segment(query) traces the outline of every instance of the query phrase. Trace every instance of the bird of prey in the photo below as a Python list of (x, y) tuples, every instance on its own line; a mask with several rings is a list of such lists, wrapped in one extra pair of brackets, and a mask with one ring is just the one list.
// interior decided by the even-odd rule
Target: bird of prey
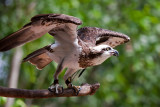
[(51, 62), (54, 61), (58, 64), (58, 66), (54, 74), (54, 82), (48, 87), (49, 91), (53, 91), (58, 94), (62, 92), (59, 90), (63, 88), (60, 84), (59, 86), (58, 77), (60, 73), (61, 73), (64, 68), (67, 68), (67, 72), (66, 70), (64, 77), (64, 80), (68, 88), (72, 88), (74, 89), (76, 94), (80, 91), (80, 87), (78, 86), (72, 85), (71, 80), (71, 76), (76, 72), (79, 70), (82, 70), (88, 67), (98, 65), (102, 63), (107, 59), (112, 56), (118, 56), (118, 51), (114, 49), (113, 48), (121, 44), (128, 42), (130, 39), (127, 35), (117, 32), (105, 29), (103, 29), (95, 27), (84, 27), (77, 30), (77, 26), (82, 24), (81, 20), (75, 17), (63, 14), (41, 14), (33, 17), (32, 17), (30, 22), (22, 27), (21, 29), (6, 37), (0, 40), (0, 52), (6, 51), (13, 48), (26, 43), (37, 39), (47, 33), (54, 37), (55, 41), (56, 42), (52, 44), (39, 49), (30, 54), (25, 58), (22, 60), (25, 62), (29, 62), (34, 65), (39, 69), (42, 69)]

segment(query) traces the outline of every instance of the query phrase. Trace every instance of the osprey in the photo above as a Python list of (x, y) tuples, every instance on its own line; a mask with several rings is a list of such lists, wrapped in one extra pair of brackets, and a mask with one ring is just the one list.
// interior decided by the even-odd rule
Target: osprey
[(59, 64), (55, 72), (54, 77), (54, 81), (48, 89), (50, 90), (48, 91), (53, 91), (58, 94), (59, 93), (61, 93), (63, 89), (61, 85), (59, 85), (58, 78), (59, 74), (61, 73), (64, 68), (68, 68), (64, 76), (64, 80), (68, 88), (72, 88), (74, 89), (76, 94), (78, 94), (80, 90), (80, 88), (81, 87), (72, 85), (71, 80), (72, 75), (79, 70), (84, 69), (90, 66), (93, 66), (98, 65), (105, 61), (107, 59), (112, 56), (118, 56), (118, 51), (114, 49), (113, 48), (121, 44), (128, 42), (130, 39), (127, 35), (109, 30), (99, 28), (95, 27), (84, 27), (77, 30), (77, 26), (82, 24), (81, 20), (75, 17), (67, 15), (61, 14), (40, 14), (42, 15), (37, 15), (31, 18), (31, 22), (25, 25), (19, 30), (12, 34), (0, 40), (0, 51), (6, 51), (13, 48), (28, 42), (35, 40), (39, 38), (45, 34), (48, 33), (55, 38), (55, 43), (52, 44), (44, 47), (35, 51), (27, 56), (27, 57), (22, 60), (25, 62), (29, 62), (34, 65), (39, 69), (43, 68), (51, 62), (54, 61)]

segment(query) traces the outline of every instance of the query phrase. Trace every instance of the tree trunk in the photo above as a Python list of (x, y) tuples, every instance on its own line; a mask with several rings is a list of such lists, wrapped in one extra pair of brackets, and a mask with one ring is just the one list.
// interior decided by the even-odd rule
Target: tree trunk
[[(23, 53), (21, 47), (17, 47), (12, 60), (11, 64), (11, 68), (10, 72), (9, 77), (8, 87), (11, 88), (17, 88), (19, 75), (21, 61)], [(11, 107), (12, 106), (14, 102), (14, 98), (8, 98), (6, 103), (5, 107)]]

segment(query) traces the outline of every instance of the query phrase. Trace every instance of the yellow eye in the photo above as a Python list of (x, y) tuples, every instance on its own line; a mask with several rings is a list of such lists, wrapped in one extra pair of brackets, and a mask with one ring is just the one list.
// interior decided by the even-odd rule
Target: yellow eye
[(106, 48), (107, 52), (108, 51), (112, 49), (109, 47)]
[(104, 51), (108, 51), (112, 49), (109, 47), (101, 49)]

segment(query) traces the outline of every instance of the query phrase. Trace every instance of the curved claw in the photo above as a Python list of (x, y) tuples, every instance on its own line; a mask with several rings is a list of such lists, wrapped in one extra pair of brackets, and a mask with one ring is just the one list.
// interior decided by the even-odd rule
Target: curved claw
[(72, 88), (74, 91), (76, 95), (76, 97), (79, 93), (81, 89), (81, 86), (77, 86), (73, 85), (70, 83), (69, 85), (68, 83), (68, 88)]
[(81, 87), (79, 86), (75, 86), (73, 85), (72, 87), (74, 90), (76, 94), (76, 97), (78, 95), (81, 89)]
[(61, 85), (57, 84), (54, 85), (53, 83), (52, 85), (48, 87), (48, 90), (51, 92), (56, 92), (54, 93), (59, 94), (63, 93), (63, 87)]

